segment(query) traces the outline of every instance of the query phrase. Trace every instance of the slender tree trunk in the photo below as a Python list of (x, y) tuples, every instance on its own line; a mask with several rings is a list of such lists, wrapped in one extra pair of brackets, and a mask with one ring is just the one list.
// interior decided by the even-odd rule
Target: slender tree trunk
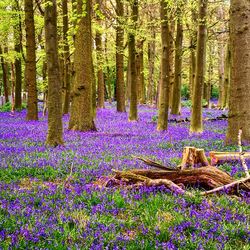
[(242, 141), (245, 142), (250, 143), (250, 100), (249, 96), (250, 90), (250, 48), (249, 44), (250, 38), (250, 0), (231, 0), (230, 19), (230, 36), (232, 59), (232, 66), (230, 91), (229, 110), (229, 117), (227, 135), (227, 143), (237, 143), (238, 139), (238, 134), (240, 127), (242, 130)]
[(14, 63), (11, 63), (11, 91), (12, 103), (12, 107), (11, 111), (14, 112), (15, 108), (15, 80), (16, 82), (15, 77), (15, 67)]
[[(170, 45), (169, 58), (170, 75), (169, 92), (169, 108), (171, 108), (172, 104), (173, 93), (174, 83), (174, 71), (175, 53), (175, 37), (174, 39), (175, 33), (175, 21), (173, 16), (171, 15), (170, 19), (171, 21), (169, 25), (169, 36), (170, 40), (169, 47)], [(168, 9), (171, 11), (171, 8)]]
[(154, 78), (155, 57), (156, 49), (156, 45), (155, 40), (156, 36), (154, 28), (152, 28), (151, 33), (151, 39), (148, 44), (148, 72), (149, 70), (148, 85), (147, 97), (148, 99), (150, 104), (152, 105), (154, 100), (154, 91), (155, 87)]
[(25, 80), (27, 88), (28, 93), (27, 110), (27, 114), (26, 119), (29, 120), (38, 120), (37, 94), (36, 79), (36, 51), (35, 30), (34, 17), (33, 0), (25, 0), (24, 2), (25, 18), (26, 40), (26, 53), (25, 76)]
[[(85, 131), (96, 130), (94, 122), (93, 101), (92, 88), (94, 80), (93, 79), (93, 72), (92, 49), (92, 43), (91, 20), (91, 1), (87, 0), (83, 4), (83, 0), (77, 0), (77, 13), (81, 16), (78, 24), (78, 28), (75, 37), (74, 67), (74, 81), (72, 95), (72, 101), (70, 117), (69, 125), (69, 129), (72, 130)], [(83, 8), (85, 11), (85, 15), (82, 15)]]
[(127, 100), (127, 102), (130, 101), (131, 95), (131, 74), (130, 57), (128, 57), (127, 64), (126, 80), (126, 96), (125, 100)]
[(68, 2), (67, 0), (63, 0), (62, 2), (63, 20), (63, 31), (64, 51), (64, 84), (65, 84), (64, 88), (65, 94), (64, 92), (63, 110), (63, 114), (67, 114), (69, 113), (70, 101), (70, 53), (68, 40), (67, 35), (68, 37), (68, 31), (69, 27), (68, 20)]
[(224, 67), (225, 57), (224, 44), (223, 44), (220, 42), (218, 50), (219, 60), (218, 68), (219, 80), (219, 95), (218, 106), (221, 108), (223, 108), (223, 101), (225, 93), (224, 92), (224, 73), (225, 65)]
[(45, 40), (47, 62), (48, 72), (48, 131), (46, 143), (47, 145), (55, 147), (59, 145), (63, 145), (63, 139), (62, 110), (62, 86), (60, 76), (58, 53), (57, 25), (57, 17), (56, 0), (46, 0), (45, 13)]
[(133, 0), (132, 9), (132, 18), (134, 30), (129, 34), (129, 53), (131, 82), (131, 87), (130, 96), (131, 94), (130, 102), (130, 106), (129, 121), (135, 121), (138, 119), (137, 114), (137, 91), (136, 72), (136, 66), (135, 57), (136, 53), (135, 44), (135, 36), (134, 32), (136, 29), (138, 17), (138, 0)]
[(223, 106), (224, 108), (228, 108), (229, 106), (229, 98), (230, 80), (231, 63), (231, 59), (230, 46), (228, 42), (226, 53), (225, 62), (225, 68), (224, 73), (225, 71), (224, 84), (224, 93)]
[(202, 133), (203, 131), (202, 116), (202, 104), (203, 90), (205, 70), (206, 48), (206, 21), (207, 5), (208, 1), (206, 0), (199, 0), (199, 20), (200, 20), (197, 38), (196, 65), (197, 65), (196, 70), (195, 82), (194, 86), (192, 102), (192, 108), (191, 123), (190, 132)]
[(123, 56), (124, 50), (124, 29), (122, 25), (122, 20), (121, 20), (124, 16), (124, 8), (123, 1), (121, 0), (116, 0), (116, 9), (117, 17), (116, 38), (116, 90), (117, 110), (119, 112), (126, 112), (125, 103), (125, 93), (124, 72), (124, 54)]
[(177, 29), (175, 47), (175, 68), (173, 92), (172, 105), (171, 113), (174, 114), (179, 115), (181, 110), (181, 99), (182, 71), (182, 52), (183, 32), (183, 27), (182, 22), (179, 17), (179, 19), (177, 21)]
[(8, 66), (4, 59), (2, 47), (0, 46), (1, 62), (2, 69), (3, 75), (3, 86), (5, 99), (5, 103), (9, 102), (9, 98), (8, 83), (9, 83), (8, 76)]
[(168, 19), (168, 12), (167, 10), (168, 4), (165, 0), (161, 0), (161, 39), (162, 45), (161, 66), (161, 79), (159, 93), (159, 105), (158, 103), (159, 109), (159, 113), (157, 126), (157, 130), (161, 131), (163, 130), (167, 130), (168, 124), (168, 120), (169, 100), (170, 78), (170, 63), (169, 59), (170, 49), (170, 35)]
[(197, 32), (196, 28), (197, 24), (197, 14), (196, 10), (193, 9), (192, 12), (192, 28), (195, 30), (192, 30), (190, 42), (190, 62), (189, 81), (189, 96), (190, 100), (192, 100), (193, 94), (194, 85), (195, 81), (196, 61), (196, 50), (197, 36)]
[[(15, 105), (14, 103), (15, 109), (20, 110), (22, 107), (22, 63), (21, 56), (18, 56), (15, 60), (15, 74), (16, 72), (15, 79)], [(19, 54), (20, 55), (21, 54), (22, 44), (22, 30), (21, 17), (19, 13), (18, 15), (18, 23), (15, 28), (15, 35), (14, 33), (15, 39), (15, 52)], [(16, 11), (20, 11), (18, 1), (15, 2), (16, 6), (15, 7)]]
[[(96, 31), (95, 41), (96, 43), (97, 63), (97, 84), (98, 96), (97, 107), (100, 108), (104, 108), (105, 96), (105, 85), (104, 81), (103, 64), (104, 63), (103, 56), (102, 39), (102, 35), (99, 30), (98, 28)], [(101, 11), (100, 8), (101, 0), (96, 0), (97, 6), (96, 17), (97, 23), (100, 27), (101, 25), (101, 20), (100, 15), (99, 17)]]

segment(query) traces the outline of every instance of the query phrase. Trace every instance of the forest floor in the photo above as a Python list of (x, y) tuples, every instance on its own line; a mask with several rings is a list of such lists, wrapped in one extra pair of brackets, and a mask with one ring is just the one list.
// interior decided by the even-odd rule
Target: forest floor
[[(189, 135), (189, 123), (170, 123), (168, 132), (156, 132), (156, 109), (145, 106), (139, 106), (139, 122), (128, 123), (128, 113), (116, 113), (114, 104), (107, 104), (105, 109), (98, 111), (96, 122), (98, 131), (86, 133), (67, 131), (69, 116), (63, 118), (65, 147), (49, 148), (44, 145), (47, 129), (47, 119), (40, 114), (40, 121), (25, 122), (25, 110), (14, 115), (6, 112), (0, 112), (0, 249), (157, 249), (250, 249), (250, 195), (244, 194), (239, 198), (225, 194), (202, 197), (197, 191), (193, 197), (173, 194), (164, 187), (143, 187), (133, 190), (110, 188), (112, 189), (100, 189), (91, 183), (102, 176), (110, 175), (112, 169), (148, 168), (143, 163), (136, 160), (131, 156), (137, 155), (156, 160), (168, 166), (175, 167), (180, 164), (183, 146), (192, 146), (204, 148), (206, 153), (212, 150), (225, 151), (238, 151), (237, 147), (224, 146), (224, 142), (227, 120), (204, 121), (204, 133), (200, 135)], [(236, 179), (245, 175), (240, 163), (236, 161), (218, 166)], [(224, 111), (204, 109), (204, 117), (219, 117)], [(182, 108), (182, 118), (190, 117), (190, 108)], [(243, 150), (250, 151), (250, 146), (244, 146)]]

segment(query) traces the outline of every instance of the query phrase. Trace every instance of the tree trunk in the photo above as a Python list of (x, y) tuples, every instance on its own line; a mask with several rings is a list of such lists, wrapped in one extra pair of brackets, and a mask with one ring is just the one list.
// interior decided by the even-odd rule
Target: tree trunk
[(62, 2), (63, 20), (63, 31), (64, 51), (64, 91), (63, 110), (63, 114), (67, 114), (69, 113), (70, 101), (70, 51), (68, 41), (68, 37), (67, 39), (69, 26), (68, 21), (68, 2), (67, 0), (63, 0)]
[(179, 17), (177, 21), (177, 29), (175, 47), (175, 66), (174, 83), (173, 90), (172, 107), (171, 112), (172, 114), (179, 115), (181, 111), (181, 99), (182, 71), (182, 52), (183, 32), (183, 27), (182, 22)]
[(225, 59), (225, 64), (224, 62), (225, 68), (224, 73), (225, 71), (224, 80), (224, 93), (223, 106), (224, 108), (228, 108), (229, 104), (229, 98), (230, 80), (231, 62), (230, 46), (228, 41), (226, 56)]
[(242, 141), (245, 142), (250, 143), (250, 100), (249, 96), (250, 90), (250, 48), (249, 44), (250, 38), (250, 0), (231, 0), (230, 19), (230, 35), (232, 63), (231, 82), (230, 89), (229, 112), (229, 117), (227, 135), (227, 143), (237, 143), (238, 132), (241, 127), (242, 129)]
[(48, 131), (46, 143), (47, 145), (55, 147), (63, 144), (63, 139), (62, 110), (62, 86), (60, 78), (58, 51), (57, 26), (57, 17), (56, 0), (47, 0), (45, 8), (45, 41), (47, 62), (48, 78)]
[(96, 44), (97, 64), (97, 88), (98, 96), (97, 107), (99, 108), (103, 108), (106, 106), (104, 105), (105, 99), (105, 86), (104, 79), (103, 66), (104, 62), (103, 57), (102, 38), (102, 34), (100, 33), (101, 19), (100, 15), (101, 11), (100, 7), (101, 1), (102, 0), (96, 0), (96, 19), (98, 27), (97, 26), (95, 40)]
[(132, 9), (132, 11), (133, 31), (129, 33), (129, 51), (130, 69), (131, 81), (130, 100), (130, 106), (129, 121), (137, 121), (137, 91), (136, 72), (136, 67), (135, 58), (136, 54), (135, 43), (135, 35), (134, 33), (136, 29), (138, 17), (138, 0), (133, 0)]
[(116, 9), (117, 17), (116, 38), (116, 90), (117, 110), (119, 112), (126, 112), (125, 103), (125, 92), (124, 73), (124, 55), (123, 57), (124, 49), (124, 30), (121, 19), (124, 17), (124, 8), (123, 1), (121, 0), (116, 0)]
[(37, 94), (36, 77), (36, 51), (35, 30), (34, 17), (33, 0), (25, 0), (24, 2), (25, 18), (26, 40), (26, 52), (25, 75), (25, 80), (27, 88), (28, 93), (27, 110), (27, 114), (26, 119), (29, 120), (38, 120)]
[(224, 92), (224, 73), (225, 65), (224, 67), (225, 57), (224, 44), (223, 44), (220, 42), (218, 50), (219, 62), (218, 66), (219, 80), (219, 95), (218, 106), (221, 108), (223, 108), (223, 101), (225, 93)]
[[(22, 107), (22, 63), (21, 58), (22, 38), (22, 30), (21, 17), (19, 13), (18, 16), (18, 23), (15, 28), (14, 32), (15, 42), (15, 51), (18, 55), (18, 56), (15, 60), (15, 104), (14, 103), (15, 109), (20, 110)], [(15, 2), (16, 6), (15, 7), (16, 11), (20, 11), (18, 1)]]
[(203, 131), (202, 116), (202, 104), (203, 90), (205, 70), (206, 48), (206, 22), (207, 4), (207, 0), (199, 0), (199, 20), (200, 20), (197, 38), (196, 64), (197, 65), (196, 70), (195, 82), (194, 86), (192, 102), (192, 108), (191, 123), (190, 132), (202, 133)]
[[(171, 20), (171, 21), (169, 25), (169, 40), (170, 38), (169, 47), (170, 45), (169, 54), (169, 68), (170, 74), (169, 91), (169, 108), (173, 107), (172, 106), (173, 91), (174, 85), (175, 71), (174, 73), (175, 55), (175, 21), (173, 16), (171, 15), (169, 20)], [(168, 11), (171, 11), (171, 8), (168, 8)]]
[(155, 40), (156, 35), (155, 32), (154, 28), (152, 28), (151, 31), (151, 39), (148, 44), (148, 68), (149, 74), (148, 81), (147, 98), (150, 104), (152, 105), (154, 100), (154, 93), (155, 85), (154, 76), (155, 58), (156, 45)]
[(1, 62), (2, 69), (3, 75), (3, 86), (5, 99), (5, 103), (9, 102), (9, 92), (8, 87), (9, 83), (8, 74), (8, 66), (4, 59), (2, 47), (0, 46)]
[(161, 0), (161, 39), (162, 45), (161, 66), (161, 79), (159, 93), (159, 108), (158, 117), (157, 130), (161, 131), (163, 130), (167, 130), (168, 122), (169, 99), (170, 77), (170, 64), (169, 60), (170, 50), (170, 36), (168, 18), (168, 13), (167, 9), (168, 5), (165, 0)]
[[(96, 130), (94, 122), (93, 105), (92, 87), (93, 85), (93, 73), (92, 50), (92, 45), (91, 22), (91, 0), (87, 0), (83, 4), (83, 0), (77, 0), (77, 13), (81, 16), (78, 24), (78, 28), (75, 37), (74, 67), (74, 81), (72, 95), (72, 101), (70, 117), (69, 126), (69, 130), (85, 131)], [(82, 12), (83, 8), (87, 14), (83, 15), (82, 16)]]

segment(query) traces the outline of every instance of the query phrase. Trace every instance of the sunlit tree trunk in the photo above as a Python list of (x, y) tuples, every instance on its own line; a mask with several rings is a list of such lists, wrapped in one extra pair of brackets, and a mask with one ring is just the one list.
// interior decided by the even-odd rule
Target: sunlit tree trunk
[(229, 117), (227, 135), (227, 143), (237, 143), (238, 133), (239, 129), (242, 128), (242, 140), (250, 144), (250, 99), (249, 95), (250, 91), (250, 43), (249, 45), (250, 37), (250, 0), (231, 0), (230, 17), (230, 35), (232, 63), (231, 82), (230, 89), (229, 112)]
[(172, 104), (171, 113), (176, 115), (180, 114), (181, 108), (181, 99), (182, 71), (182, 52), (183, 32), (183, 27), (181, 18), (179, 17), (177, 20), (177, 30), (176, 34), (175, 51), (175, 63), (174, 82), (173, 91)]
[(128, 43), (129, 49), (130, 71), (131, 79), (130, 78), (131, 83), (130, 100), (130, 106), (129, 121), (136, 121), (138, 117), (137, 116), (137, 91), (136, 72), (136, 65), (135, 58), (136, 54), (135, 43), (135, 35), (136, 25), (138, 18), (138, 0), (133, 0), (132, 7), (132, 12), (133, 30), (129, 35), (129, 45)]
[(117, 110), (119, 112), (126, 112), (125, 103), (125, 93), (124, 72), (124, 54), (123, 56), (124, 50), (124, 30), (123, 25), (122, 27), (123, 22), (122, 18), (124, 17), (124, 8), (123, 1), (121, 0), (116, 0), (116, 9), (117, 17), (116, 38), (116, 90)]
[[(19, 13), (17, 17), (18, 19), (18, 23), (15, 27), (14, 34), (15, 40), (15, 44), (14, 49), (15, 47), (15, 52), (19, 55), (15, 60), (15, 105), (15, 109), (20, 110), (22, 107), (22, 63), (20, 53), (21, 55), (22, 39), (22, 30), (21, 17)], [(19, 5), (18, 1), (15, 1), (15, 5), (14, 9), (17, 11), (20, 11)]]
[[(83, 0), (77, 0), (77, 12), (80, 17), (78, 24), (77, 31), (75, 37), (74, 66), (74, 81), (72, 93), (72, 102), (70, 115), (69, 128), (70, 130), (87, 131), (92, 130), (96, 130), (94, 122), (93, 101), (92, 91), (93, 79), (92, 45), (91, 18), (91, 0), (87, 0), (83, 4)], [(81, 15), (83, 10), (85, 11), (85, 15)]]
[(161, 40), (162, 44), (161, 65), (161, 77), (159, 93), (159, 101), (158, 105), (159, 109), (158, 116), (157, 130), (161, 131), (163, 130), (167, 130), (168, 122), (169, 97), (170, 79), (170, 63), (169, 59), (170, 47), (170, 35), (168, 19), (168, 13), (167, 9), (168, 5), (165, 0), (161, 0)]
[[(97, 63), (97, 88), (98, 96), (97, 107), (100, 108), (104, 108), (105, 94), (105, 85), (104, 81), (103, 64), (104, 63), (103, 56), (102, 39), (102, 35), (100, 31), (99, 30), (99, 26), (96, 31), (95, 41), (96, 43)], [(101, 12), (100, 8), (101, 0), (96, 0), (96, 18), (98, 26), (102, 25), (101, 24), (100, 12)]]
[(207, 5), (208, 1), (206, 0), (199, 0), (199, 25), (197, 39), (196, 62), (196, 70), (194, 87), (193, 91), (192, 106), (191, 125), (190, 128), (190, 132), (194, 132), (199, 133), (203, 132), (202, 113), (202, 104), (203, 90), (205, 70), (206, 50), (206, 25)]
[(62, 111), (62, 86), (60, 76), (59, 66), (58, 51), (57, 26), (57, 17), (56, 0), (46, 0), (45, 11), (45, 42), (47, 63), (48, 77), (48, 132), (47, 137), (46, 144), (54, 147), (63, 144), (63, 138)]
[(26, 41), (26, 52), (25, 75), (25, 80), (27, 88), (28, 93), (27, 108), (27, 114), (26, 119), (29, 120), (38, 120), (38, 114), (37, 97), (36, 74), (36, 47), (35, 32), (34, 15), (34, 11), (33, 0), (24, 0), (25, 19)]

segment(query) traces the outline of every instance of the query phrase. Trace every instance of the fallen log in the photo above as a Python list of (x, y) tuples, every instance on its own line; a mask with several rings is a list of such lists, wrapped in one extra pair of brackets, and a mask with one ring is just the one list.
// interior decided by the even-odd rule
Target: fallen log
[(240, 153), (241, 152), (224, 152), (210, 151), (209, 154), (211, 160), (211, 164), (212, 166), (216, 165), (220, 162), (226, 161), (239, 160), (241, 159), (241, 154), (247, 159), (250, 159), (250, 152)]
[[(211, 167), (203, 167), (195, 169), (189, 169), (178, 171), (164, 171), (160, 170), (158, 171), (154, 170), (140, 169), (135, 169), (128, 171), (136, 175), (144, 176), (151, 179), (166, 179), (170, 180), (176, 184), (179, 185), (183, 184), (185, 186), (199, 186), (202, 188), (209, 189), (218, 187), (233, 182), (233, 178), (225, 172), (220, 170), (215, 167), (209, 166)], [(114, 177), (120, 179), (119, 173)]]

